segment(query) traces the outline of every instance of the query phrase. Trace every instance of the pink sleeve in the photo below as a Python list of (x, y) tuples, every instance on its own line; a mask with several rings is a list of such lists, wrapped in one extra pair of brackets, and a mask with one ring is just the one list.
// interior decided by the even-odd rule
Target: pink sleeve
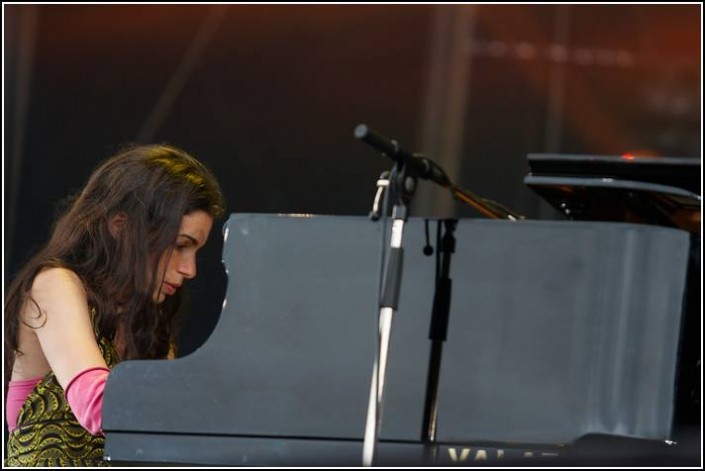
[(9, 381), (7, 392), (7, 408), (6, 419), (9, 432), (12, 432), (17, 426), (17, 422), (19, 414), (28, 396), (40, 382), (44, 378), (42, 377), (26, 380), (19, 380)]
[(104, 367), (93, 367), (80, 372), (71, 379), (65, 389), (65, 396), (72, 411), (81, 425), (93, 435), (102, 435), (102, 410), (104, 390), (108, 375), (110, 370)]

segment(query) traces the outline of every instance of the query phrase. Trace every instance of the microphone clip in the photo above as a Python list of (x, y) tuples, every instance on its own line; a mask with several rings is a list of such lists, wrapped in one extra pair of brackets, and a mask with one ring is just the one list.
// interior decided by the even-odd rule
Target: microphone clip
[(373, 203), (372, 209), (369, 213), (369, 218), (373, 221), (377, 221), (380, 217), (380, 203), (382, 199), (384, 192), (388, 187), (390, 183), (389, 177), (391, 172), (385, 170), (385, 171), (381, 173), (379, 178), (376, 183), (377, 189)]

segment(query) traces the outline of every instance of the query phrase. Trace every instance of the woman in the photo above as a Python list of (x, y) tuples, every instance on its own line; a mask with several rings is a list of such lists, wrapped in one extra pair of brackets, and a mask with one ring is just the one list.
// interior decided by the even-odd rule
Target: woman
[(93, 466), (102, 464), (104, 439), (101, 430), (102, 397), (109, 369), (120, 360), (174, 357), (173, 317), (177, 308), (181, 283), (196, 276), (196, 252), (205, 244), (215, 219), (224, 215), (224, 202), (218, 183), (206, 167), (182, 150), (164, 145), (132, 147), (105, 161), (92, 174), (85, 187), (58, 220), (47, 245), (23, 267), (9, 288), (5, 306), (5, 334), (6, 372), (11, 375), (7, 390), (7, 420), (9, 431), (7, 466)]

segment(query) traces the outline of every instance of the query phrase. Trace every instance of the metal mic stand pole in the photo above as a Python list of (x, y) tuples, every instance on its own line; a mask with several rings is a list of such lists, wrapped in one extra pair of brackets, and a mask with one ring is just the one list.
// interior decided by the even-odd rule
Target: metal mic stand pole
[(496, 202), (479, 196), (470, 191), (455, 184), (452, 184), (448, 187), (454, 199), (463, 203), (477, 210), (484, 215), (493, 219), (506, 219), (514, 221), (524, 219), (524, 217)]
[[(376, 449), (381, 424), (382, 410), (384, 395), (384, 383), (386, 376), (387, 359), (389, 350), (393, 317), (398, 308), (398, 303), (402, 277), (403, 263), (403, 253), (402, 240), (404, 224), (408, 219), (408, 208), (416, 188), (417, 178), (413, 172), (407, 173), (406, 165), (402, 162), (396, 164), (388, 182), (388, 196), (393, 203), (391, 239), (382, 277), (379, 318), (378, 343), (372, 376), (370, 393), (363, 445), (363, 466), (368, 467), (372, 466)], [(381, 178), (378, 182), (378, 187), (382, 189), (385, 184)]]
[(444, 236), (440, 237), (440, 229), (441, 221), (437, 221), (439, 225), (436, 247), (436, 278), (429, 336), (431, 343), (431, 350), (429, 362), (421, 439), (425, 449), (425, 458), (428, 463), (435, 463), (437, 456), (437, 448), (436, 439), (438, 408), (438, 393), (443, 345), (447, 337), (448, 326), (452, 293), (452, 282), (450, 275), (451, 256), (455, 251), (456, 240), (453, 234), (457, 225), (457, 220), (453, 219), (443, 221), (445, 228)]

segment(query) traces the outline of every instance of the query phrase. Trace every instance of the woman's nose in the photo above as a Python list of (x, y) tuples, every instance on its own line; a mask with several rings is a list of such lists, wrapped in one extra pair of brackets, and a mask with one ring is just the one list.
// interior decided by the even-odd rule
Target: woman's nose
[(197, 272), (196, 263), (195, 259), (188, 258), (183, 260), (179, 267), (179, 271), (185, 278), (190, 279), (194, 278)]

